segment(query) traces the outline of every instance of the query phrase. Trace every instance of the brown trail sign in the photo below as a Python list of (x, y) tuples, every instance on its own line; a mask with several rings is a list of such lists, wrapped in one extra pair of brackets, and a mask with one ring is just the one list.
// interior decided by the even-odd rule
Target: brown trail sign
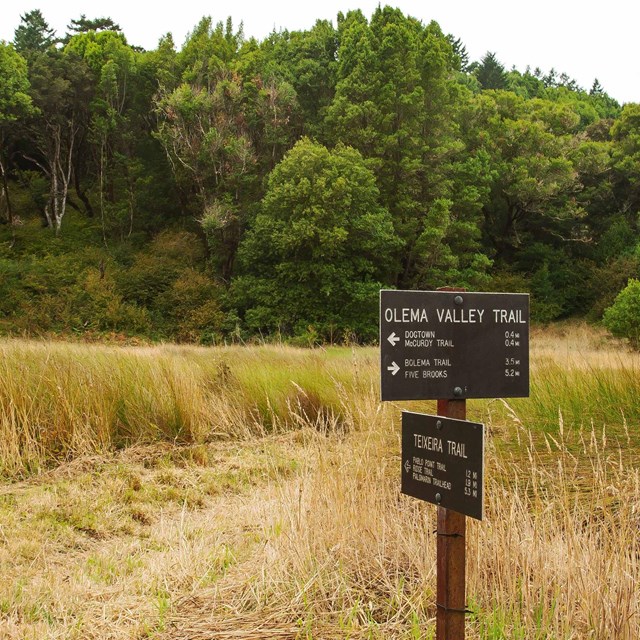
[(403, 411), (402, 416), (402, 469), (401, 492), (405, 494), (460, 513), (481, 520), (483, 515), (484, 437), (484, 425), (462, 420)]
[(381, 290), (380, 298), (381, 395), (383, 400), (457, 399), (468, 398), (525, 397), (529, 395), (529, 298), (528, 294), (478, 293), (447, 291), (405, 291)]
[(465, 640), (466, 514), (481, 520), (483, 514), (484, 426), (466, 421), (466, 398), (525, 397), (529, 396), (529, 296), (525, 294), (501, 293), (473, 293), (451, 289), (438, 291), (380, 291), (381, 400), (438, 399), (438, 416), (403, 413), (402, 492), (438, 505), (437, 546), (436, 640)]

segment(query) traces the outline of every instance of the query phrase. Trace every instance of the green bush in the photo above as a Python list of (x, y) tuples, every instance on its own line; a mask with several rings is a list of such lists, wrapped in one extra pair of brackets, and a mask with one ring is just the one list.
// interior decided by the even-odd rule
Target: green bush
[(379, 289), (390, 280), (395, 267), (394, 256), (401, 243), (395, 233), (390, 213), (379, 204), (379, 192), (374, 175), (360, 153), (352, 148), (339, 145), (332, 150), (305, 138), (298, 142), (270, 174), (266, 192), (252, 228), (243, 239), (238, 252), (240, 272), (232, 282), (231, 295), (239, 315), (253, 334), (295, 336), (308, 340), (309, 326), (324, 340), (331, 341), (332, 336), (352, 332), (365, 342), (376, 339)]
[(640, 255), (623, 255), (595, 267), (591, 270), (587, 284), (587, 289), (591, 299), (591, 304), (589, 310), (589, 317), (597, 322), (602, 319), (605, 309), (613, 305), (616, 296), (626, 285), (630, 278), (637, 277), (640, 272)]
[(616, 336), (628, 339), (632, 347), (637, 350), (640, 349), (640, 280), (631, 278), (626, 286), (617, 296), (612, 306), (605, 310), (603, 320), (603, 324)]
[[(554, 301), (550, 301), (544, 294), (549, 292), (540, 291), (540, 283), (548, 286), (548, 265), (543, 265), (534, 278), (528, 279), (523, 273), (516, 273), (505, 269), (497, 271), (493, 274), (490, 286), (490, 291), (510, 293), (530, 293), (530, 314), (533, 321), (545, 324), (551, 322), (559, 317), (563, 310), (561, 305)], [(532, 284), (536, 285), (536, 290), (531, 292)]]
[(90, 268), (83, 273), (75, 286), (70, 289), (68, 297), (69, 307), (69, 315), (66, 320), (68, 325), (74, 330), (123, 331), (137, 333), (149, 330), (149, 321), (147, 311), (134, 305), (123, 302), (121, 295), (117, 293), (115, 282), (110, 276), (95, 269)]
[(220, 333), (224, 315), (220, 309), (219, 298), (219, 288), (214, 281), (204, 274), (192, 269), (186, 269), (173, 282), (169, 288), (156, 299), (156, 308), (165, 320), (170, 322), (170, 329), (176, 339), (181, 341), (214, 342)]
[(118, 331), (137, 334), (149, 331), (150, 323), (147, 311), (134, 305), (123, 302), (122, 297), (117, 291), (114, 280), (109, 273), (90, 267), (77, 275), (77, 282), (53, 291), (44, 291), (37, 295), (22, 302), (13, 320), (14, 328), (34, 334), (56, 331), (91, 332)]
[(174, 281), (185, 268), (191, 268), (204, 260), (204, 243), (193, 233), (164, 231), (154, 238), (147, 250), (137, 255), (132, 265), (128, 270), (121, 272), (118, 278), (119, 290), (123, 295), (126, 301), (134, 303), (139, 306), (153, 307), (157, 298), (169, 290)]

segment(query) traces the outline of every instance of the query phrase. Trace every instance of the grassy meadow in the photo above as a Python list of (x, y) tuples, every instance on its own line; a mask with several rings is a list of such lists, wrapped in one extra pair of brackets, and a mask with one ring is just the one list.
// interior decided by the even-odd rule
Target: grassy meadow
[[(400, 494), (400, 410), (435, 412), (435, 402), (379, 403), (379, 352), (373, 348), (296, 349), (278, 345), (204, 348), (172, 345), (124, 347), (6, 339), (0, 347), (0, 638), (131, 639), (429, 639), (435, 634), (435, 507)], [(467, 638), (489, 640), (638, 639), (640, 625), (640, 358), (591, 327), (572, 325), (532, 332), (530, 399), (467, 401), (468, 418), (487, 423), (485, 521), (467, 521)]]

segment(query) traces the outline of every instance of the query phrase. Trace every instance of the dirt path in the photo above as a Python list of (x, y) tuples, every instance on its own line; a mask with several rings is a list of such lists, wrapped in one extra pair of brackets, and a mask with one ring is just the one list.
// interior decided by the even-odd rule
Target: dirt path
[[(107, 639), (160, 637), (171, 638), (197, 638), (192, 618), (212, 622), (211, 632), (228, 634), (208, 637), (240, 637), (233, 610), (211, 612), (212, 618), (207, 618), (206, 603), (220, 601), (216, 594), (225, 588), (225, 577), (252, 554), (263, 552), (276, 502), (287, 483), (295, 483), (296, 470), (306, 454), (300, 433), (238, 443), (220, 443), (180, 448), (163, 445), (130, 449), (117, 455), (84, 458), (28, 481), (0, 487), (0, 639), (24, 638)], [(291, 638), (292, 629), (274, 628), (255, 637)], [(242, 581), (242, 573), (230, 581), (235, 585)], [(256, 621), (264, 628), (265, 620)]]

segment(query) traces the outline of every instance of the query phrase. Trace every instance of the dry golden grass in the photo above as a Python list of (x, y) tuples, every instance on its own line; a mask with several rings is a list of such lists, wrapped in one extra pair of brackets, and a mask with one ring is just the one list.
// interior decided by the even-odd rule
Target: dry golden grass
[[(369, 431), (333, 445), (315, 442), (316, 451), (298, 479), (283, 486), (270, 531), (261, 550), (234, 568), (222, 583), (202, 590), (196, 600), (182, 603), (165, 637), (187, 639), (261, 637), (261, 622), (268, 619), (274, 628), (297, 624), (298, 630), (287, 638), (429, 638), (433, 632), (435, 609), (435, 508), (398, 495), (399, 461), (397, 436), (380, 427), (389, 416), (380, 416), (380, 422)], [(468, 541), (468, 600), (473, 612), (468, 627), (468, 638), (597, 638), (636, 639), (640, 632), (640, 480), (637, 468), (630, 467), (596, 435), (588, 434), (580, 460), (563, 445), (538, 453), (530, 442), (525, 442), (525, 459), (505, 460), (490, 450), (487, 517), (483, 523), (470, 523)]]
[[(175, 602), (217, 581), (260, 542), (259, 534), (276, 498), (270, 482), (291, 476), (299, 463), (295, 454), (305, 455), (294, 436), (256, 440), (245, 446), (233, 443), (194, 447), (159, 446), (135, 448), (114, 456), (97, 456), (81, 459), (36, 479), (4, 487), (0, 496), (0, 528), (2, 532), (0, 600), (0, 638), (152, 638), (166, 627)], [(250, 495), (260, 489), (262, 499), (257, 503)]]
[[(14, 444), (1, 449), (5, 476), (14, 479), (0, 489), (0, 638), (150, 638), (203, 640), (213, 638), (416, 639), (433, 637), (435, 609), (435, 507), (399, 494), (400, 440), (400, 405), (378, 402), (376, 350), (301, 351), (277, 347), (211, 350), (170, 346), (129, 350), (9, 341), (0, 344), (0, 365), (10, 382), (0, 389), (0, 429)], [(468, 526), (468, 637), (472, 639), (595, 639), (638, 640), (640, 634), (640, 483), (637, 408), (627, 406), (636, 388), (634, 356), (608, 345), (602, 336), (581, 327), (558, 334), (535, 334), (532, 351), (534, 375), (531, 400), (469, 402), (469, 414), (488, 423), (486, 521)], [(41, 432), (56, 426), (66, 445), (51, 449), (54, 438)], [(433, 403), (412, 403), (411, 408), (433, 412)], [(581, 415), (572, 407), (585, 394)], [(68, 405), (64, 419), (53, 414)], [(11, 466), (11, 455), (23, 456)]]
[[(158, 347), (124, 348), (14, 340), (3, 340), (0, 346), (0, 476), (12, 477), (26, 475), (80, 455), (102, 453), (134, 444), (162, 441), (181, 443), (204, 442), (213, 438), (245, 438), (299, 426), (300, 418), (311, 423), (342, 412), (343, 404), (372, 384), (373, 350), (365, 350), (353, 357), (350, 351), (336, 350), (327, 358), (325, 352), (270, 346), (251, 348), (233, 347), (212, 349), (166, 345)], [(367, 369), (364, 377), (359, 374), (361, 366)]]

